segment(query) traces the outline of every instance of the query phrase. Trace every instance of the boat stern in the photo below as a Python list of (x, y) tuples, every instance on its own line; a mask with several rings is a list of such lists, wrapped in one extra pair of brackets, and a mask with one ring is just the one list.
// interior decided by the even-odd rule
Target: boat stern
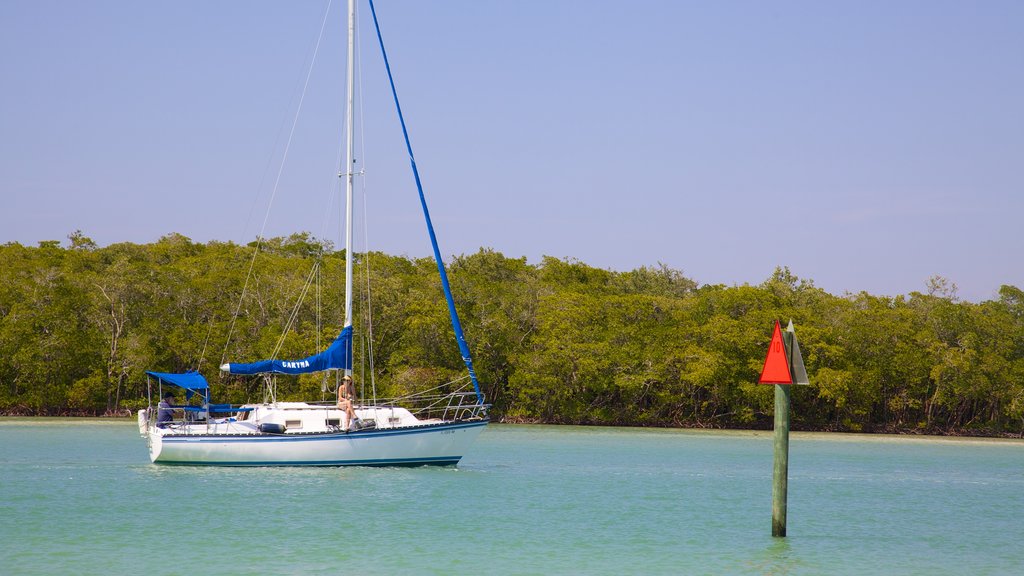
[(157, 462), (163, 449), (163, 446), (161, 430), (153, 426), (150, 429), (146, 437), (151, 462)]

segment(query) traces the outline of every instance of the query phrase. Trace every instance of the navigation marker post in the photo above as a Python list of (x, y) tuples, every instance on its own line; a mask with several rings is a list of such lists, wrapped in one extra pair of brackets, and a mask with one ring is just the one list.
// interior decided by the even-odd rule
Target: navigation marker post
[(759, 380), (759, 384), (775, 384), (774, 443), (774, 456), (772, 502), (772, 537), (786, 537), (790, 411), (790, 384), (809, 384), (792, 321), (791, 320), (784, 334), (776, 320), (771, 341)]

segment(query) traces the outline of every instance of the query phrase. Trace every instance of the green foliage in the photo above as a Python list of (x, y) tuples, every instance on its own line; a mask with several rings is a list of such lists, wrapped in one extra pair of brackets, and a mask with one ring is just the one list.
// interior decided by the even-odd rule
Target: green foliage
[[(929, 280), (925, 292), (892, 298), (861, 293), (834, 297), (781, 267), (758, 286), (704, 286), (663, 265), (619, 273), (546, 256), (538, 266), (485, 249), (452, 259), (449, 270), (456, 302), (484, 391), (496, 417), (524, 421), (652, 426), (771, 427), (772, 387), (756, 385), (774, 319), (795, 321), (812, 385), (793, 389), (794, 429), (1018, 433), (1024, 432), (1024, 290), (1003, 285), (998, 300), (976, 303), (958, 301), (955, 285), (939, 276)], [(0, 412), (29, 414), (120, 413), (146, 404), (146, 370), (173, 371), (200, 369), (214, 385), (217, 401), (234, 402), (263, 400), (262, 382), (256, 378), (222, 377), (217, 368), (222, 361), (307, 356), (326, 346), (338, 333), (342, 318), (344, 253), (306, 233), (263, 240), (256, 259), (251, 247), (219, 242), (200, 244), (174, 233), (148, 245), (125, 243), (101, 247), (77, 230), (64, 248), (59, 241), (44, 241), (34, 248), (11, 243), (0, 246), (5, 282), (0, 283)], [(356, 325), (363, 328), (372, 317), (373, 332), (362, 331), (355, 342), (357, 380), (365, 395), (396, 396), (432, 387), (446, 388), (465, 374), (433, 261), (370, 253), (355, 255)], [(329, 375), (278, 378), (279, 400), (331, 397), (337, 385)], [(315, 266), (324, 278), (319, 318), (314, 294), (298, 298)]]

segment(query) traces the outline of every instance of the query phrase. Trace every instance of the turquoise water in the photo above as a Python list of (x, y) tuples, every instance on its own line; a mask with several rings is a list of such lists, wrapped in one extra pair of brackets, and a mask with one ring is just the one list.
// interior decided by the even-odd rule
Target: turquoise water
[(486, 429), (458, 469), (287, 468), (261, 469), (167, 467), (151, 465), (134, 422), (0, 418), (0, 574), (538, 574), (1024, 574), (1024, 442), (793, 434), (791, 444), (788, 539), (770, 538), (772, 445), (770, 433), (492, 425)]

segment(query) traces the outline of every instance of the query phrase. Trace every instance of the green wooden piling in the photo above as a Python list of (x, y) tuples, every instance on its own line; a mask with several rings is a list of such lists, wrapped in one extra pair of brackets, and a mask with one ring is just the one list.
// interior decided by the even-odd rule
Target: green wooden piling
[[(786, 537), (787, 518), (788, 472), (791, 385), (785, 385), (775, 384), (774, 448), (774, 457), (772, 503), (772, 537)], [(785, 330), (782, 335), (785, 342), (790, 368), (790, 374), (794, 374), (792, 351), (794, 347), (793, 333)]]
[(789, 435), (790, 417), (789, 413), (790, 401), (790, 385), (781, 385), (775, 384), (774, 450), (773, 488), (772, 493), (772, 537), (786, 537), (787, 509)]

